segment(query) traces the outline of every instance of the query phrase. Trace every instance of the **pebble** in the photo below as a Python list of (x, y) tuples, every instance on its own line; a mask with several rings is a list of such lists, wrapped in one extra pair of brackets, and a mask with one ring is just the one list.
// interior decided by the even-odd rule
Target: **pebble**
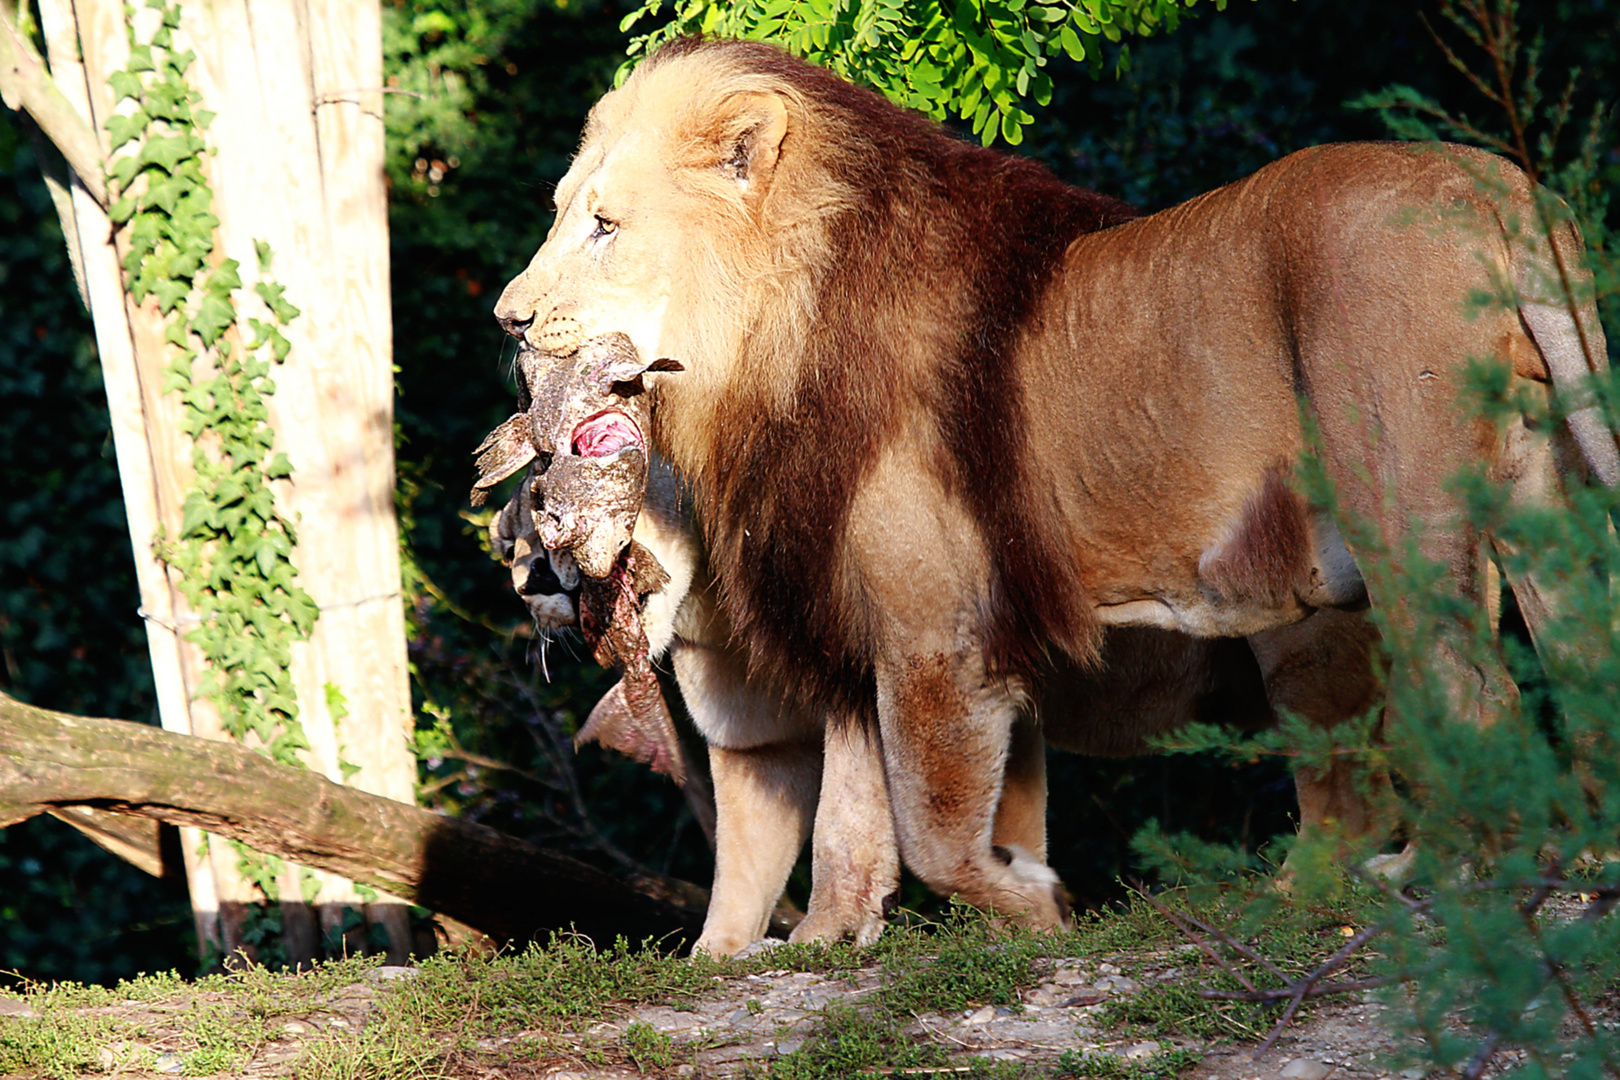
[(674, 1071), (676, 1076), (693, 1076), (696, 1072), (696, 1067), (690, 1063), (677, 1066)]
[(292, 1020), (284, 1023), (282, 1027), (283, 1032), (290, 1035), (300, 1035), (307, 1034), (312, 1030), (309, 1024), (298, 1020)]
[(172, 1052), (165, 1052), (157, 1057), (154, 1067), (157, 1071), (167, 1074), (180, 1074), (184, 1068), (184, 1063), (180, 1056)]
[(1127, 1060), (1138, 1060), (1154, 1056), (1159, 1053), (1161, 1048), (1159, 1042), (1147, 1041), (1131, 1045), (1120, 1055)]
[(1290, 1062), (1278, 1075), (1285, 1080), (1324, 1080), (1333, 1069), (1329, 1066), (1309, 1058), (1298, 1058)]
[(1118, 966), (1108, 962), (1103, 962), (1098, 965), (1098, 971), (1100, 975), (1107, 976), (1120, 974), (1121, 970)]
[(417, 968), (400, 965), (385, 965), (372, 970), (366, 973), (366, 977), (372, 981), (383, 982), (404, 978), (414, 977), (419, 973)]
[(986, 1005), (966, 1016), (966, 1023), (972, 1025), (981, 1025), (994, 1019), (997, 1010), (992, 1006)]
[(736, 953), (734, 959), (741, 960), (749, 959), (788, 943), (785, 939), (769, 938), (764, 938), (752, 943)]

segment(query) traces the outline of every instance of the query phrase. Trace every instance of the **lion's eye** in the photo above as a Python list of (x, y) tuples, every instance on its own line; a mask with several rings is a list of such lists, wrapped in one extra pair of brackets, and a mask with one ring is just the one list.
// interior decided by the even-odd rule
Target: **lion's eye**
[(591, 235), (592, 239), (613, 235), (618, 229), (618, 224), (599, 215), (595, 216), (596, 225)]

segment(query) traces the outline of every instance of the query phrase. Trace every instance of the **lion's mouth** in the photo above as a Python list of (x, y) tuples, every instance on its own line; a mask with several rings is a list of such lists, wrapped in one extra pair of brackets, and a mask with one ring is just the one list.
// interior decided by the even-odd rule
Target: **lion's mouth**
[(575, 427), (572, 437), (572, 452), (580, 457), (608, 457), (628, 447), (644, 447), (644, 441), (640, 429), (628, 416), (618, 410), (606, 410), (582, 422)]

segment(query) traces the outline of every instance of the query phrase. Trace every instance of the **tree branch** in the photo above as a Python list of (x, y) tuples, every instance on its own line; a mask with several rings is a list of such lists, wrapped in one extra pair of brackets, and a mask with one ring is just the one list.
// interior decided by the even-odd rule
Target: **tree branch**
[(10, 108), (26, 112), (61, 153), (93, 198), (104, 208), (107, 204), (104, 160), (100, 143), (92, 126), (63, 95), (49, 74), (43, 61), (26, 37), (19, 30), (7, 5), (0, 2), (0, 99)]
[(703, 913), (687, 903), (696, 887), (663, 879), (627, 884), (564, 855), (530, 845), (489, 828), (334, 784), (316, 773), (277, 764), (239, 745), (174, 734), (136, 723), (71, 716), (31, 707), (0, 693), (0, 827), (68, 807), (86, 807), (203, 828), (266, 852), (362, 882), (462, 921), (500, 940), (525, 940), (542, 931), (572, 927), (602, 942), (622, 934), (633, 940), (679, 933), (695, 941)]

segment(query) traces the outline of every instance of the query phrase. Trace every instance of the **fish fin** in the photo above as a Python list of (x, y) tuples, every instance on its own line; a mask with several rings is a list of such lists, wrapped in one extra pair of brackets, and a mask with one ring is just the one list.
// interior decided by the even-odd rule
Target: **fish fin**
[(593, 741), (649, 765), (655, 771), (670, 775), (680, 786), (686, 783), (686, 765), (674, 723), (655, 676), (649, 668), (641, 679), (622, 678), (595, 706), (575, 739), (575, 748)]

